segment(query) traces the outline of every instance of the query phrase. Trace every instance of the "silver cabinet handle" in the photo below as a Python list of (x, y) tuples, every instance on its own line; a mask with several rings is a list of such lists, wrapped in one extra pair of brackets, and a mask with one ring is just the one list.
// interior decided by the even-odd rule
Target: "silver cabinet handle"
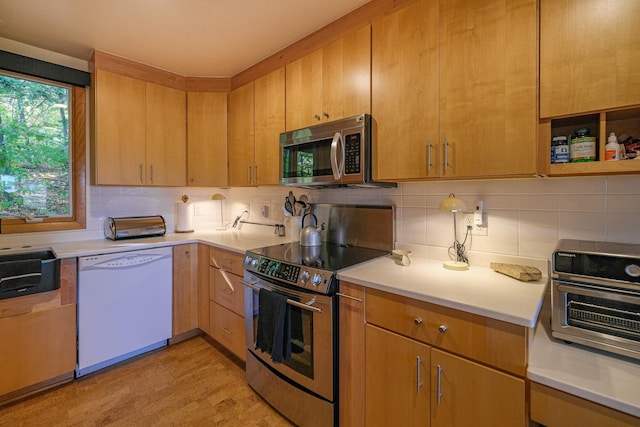
[(228, 335), (232, 335), (232, 331), (231, 331), (228, 329), (224, 327), (220, 327), (221, 330)]
[(432, 146), (431, 141), (432, 140), (428, 139), (427, 146), (427, 174), (429, 173), (432, 166), (431, 155), (431, 150)]
[(336, 295), (341, 297), (353, 300), (360, 302), (364, 301), (360, 298), (345, 294), (340, 293), (336, 293)]
[(421, 365), (422, 361), (420, 356), (417, 356), (417, 392), (418, 396), (420, 394), (420, 390), (423, 384), (422, 385), (421, 376)]
[(449, 165), (448, 158), (448, 140), (445, 136), (444, 141), (443, 152), (444, 156), (444, 160), (443, 164), (444, 168), (444, 172), (445, 172)]
[(417, 325), (419, 325), (423, 323), (423, 319), (418, 317), (414, 319), (414, 323)]
[(140, 164), (140, 182), (143, 183), (144, 183), (144, 175), (143, 175), (144, 173), (143, 164)]
[(445, 324), (441, 325), (440, 325), (438, 329), (440, 333), (445, 333), (448, 329), (447, 325), (443, 325)]
[(247, 180), (250, 184), (251, 182), (251, 165), (248, 166), (248, 171)]
[(258, 172), (257, 174), (258, 169), (258, 165), (256, 164), (254, 164), (254, 182), (257, 186), (258, 182)]
[(150, 165), (150, 182), (153, 183), (154, 181), (154, 169), (153, 165), (154, 164)]
[(441, 400), (441, 399), (443, 395), (441, 391), (441, 377), (443, 370), (441, 366), (442, 365), (437, 365), (437, 404), (440, 404)]

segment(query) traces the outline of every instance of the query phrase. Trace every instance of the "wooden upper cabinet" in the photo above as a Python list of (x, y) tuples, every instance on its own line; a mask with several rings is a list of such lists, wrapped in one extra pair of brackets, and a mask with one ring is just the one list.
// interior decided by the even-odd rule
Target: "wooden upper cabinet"
[(185, 95), (182, 91), (99, 69), (95, 69), (94, 104), (93, 172), (94, 183), (100, 185), (140, 185), (181, 186), (186, 184), (186, 106)]
[(93, 75), (93, 122), (94, 136), (92, 140), (92, 178), (94, 184), (115, 185), (143, 185), (145, 181), (145, 154), (146, 150), (145, 131), (145, 82), (137, 79), (102, 70), (96, 69)]
[(254, 179), (257, 185), (278, 185), (280, 177), (280, 157), (279, 134), (285, 131), (285, 71), (284, 66), (254, 81), (254, 139), (255, 143), (254, 158), (256, 166)]
[(579, 114), (640, 104), (640, 73), (638, 69), (638, 51), (640, 47), (640, 27), (637, 20), (640, 15), (640, 2), (624, 0), (540, 0), (540, 117), (545, 118)]
[(286, 66), (286, 129), (293, 130), (324, 122), (370, 112), (370, 101), (371, 27), (367, 26), (342, 38), (291, 63)]
[(440, 141), (443, 146), (442, 177), (477, 177), (531, 175), (537, 172), (537, 100), (536, 93), (537, 73), (536, 0), (442, 0), (440, 6)]
[(222, 187), (227, 185), (227, 94), (223, 92), (189, 92), (187, 96), (188, 146), (187, 145), (188, 186), (204, 186)]
[(254, 185), (255, 164), (254, 159), (254, 82), (249, 83), (231, 91), (229, 95), (229, 125), (228, 142), (229, 186), (250, 186)]
[(186, 182), (187, 153), (186, 142), (187, 135), (186, 126), (186, 95), (184, 91), (146, 82), (146, 146), (147, 184), (163, 186), (184, 186)]
[(377, 124), (377, 138), (373, 151), (373, 173), (377, 180), (415, 179), (439, 176), (438, 157), (438, 131), (439, 121), (438, 96), (438, 1), (420, 0), (374, 23), (372, 30), (372, 115)]

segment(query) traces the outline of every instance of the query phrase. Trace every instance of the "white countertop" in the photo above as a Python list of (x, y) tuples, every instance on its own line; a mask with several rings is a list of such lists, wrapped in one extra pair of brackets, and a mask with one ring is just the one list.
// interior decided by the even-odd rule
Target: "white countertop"
[(443, 268), (442, 262), (413, 255), (411, 266), (398, 265), (389, 255), (339, 272), (338, 279), (424, 301), (449, 307), (527, 327), (535, 326), (548, 282), (546, 277), (538, 281), (522, 282), (508, 276), (498, 273), (487, 267), (471, 266), (467, 271), (454, 271)]
[(635, 416), (640, 418), (640, 361), (627, 358), (577, 344), (568, 344), (551, 336), (550, 312), (546, 301), (537, 326), (529, 353), (529, 362), (527, 375), (530, 380)]

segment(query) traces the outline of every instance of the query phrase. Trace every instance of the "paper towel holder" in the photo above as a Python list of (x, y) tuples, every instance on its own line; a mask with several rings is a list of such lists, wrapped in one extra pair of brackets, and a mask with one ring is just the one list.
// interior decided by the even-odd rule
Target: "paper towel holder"
[(177, 202), (177, 212), (175, 233), (189, 233), (194, 232), (192, 223), (193, 219), (193, 204), (189, 203), (189, 196), (184, 193), (181, 197), (181, 202)]
[(226, 227), (224, 226), (223, 217), (223, 205), (222, 201), (226, 199), (226, 198), (223, 194), (217, 193), (212, 196), (212, 200), (216, 200), (220, 201), (220, 226), (216, 228), (216, 230), (221, 231), (226, 230)]

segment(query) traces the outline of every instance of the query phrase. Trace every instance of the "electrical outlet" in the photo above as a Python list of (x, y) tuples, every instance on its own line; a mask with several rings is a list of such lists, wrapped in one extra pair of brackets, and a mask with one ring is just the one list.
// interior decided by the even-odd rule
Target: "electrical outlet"
[(465, 227), (471, 227), (471, 234), (477, 236), (488, 236), (488, 229), (486, 217), (486, 214), (483, 214), (483, 226), (479, 226), (475, 224), (474, 219), (474, 213), (470, 214), (465, 214), (464, 221)]
[(194, 216), (201, 216), (203, 215), (202, 208), (203, 207), (198, 204), (195, 204), (194, 209)]

